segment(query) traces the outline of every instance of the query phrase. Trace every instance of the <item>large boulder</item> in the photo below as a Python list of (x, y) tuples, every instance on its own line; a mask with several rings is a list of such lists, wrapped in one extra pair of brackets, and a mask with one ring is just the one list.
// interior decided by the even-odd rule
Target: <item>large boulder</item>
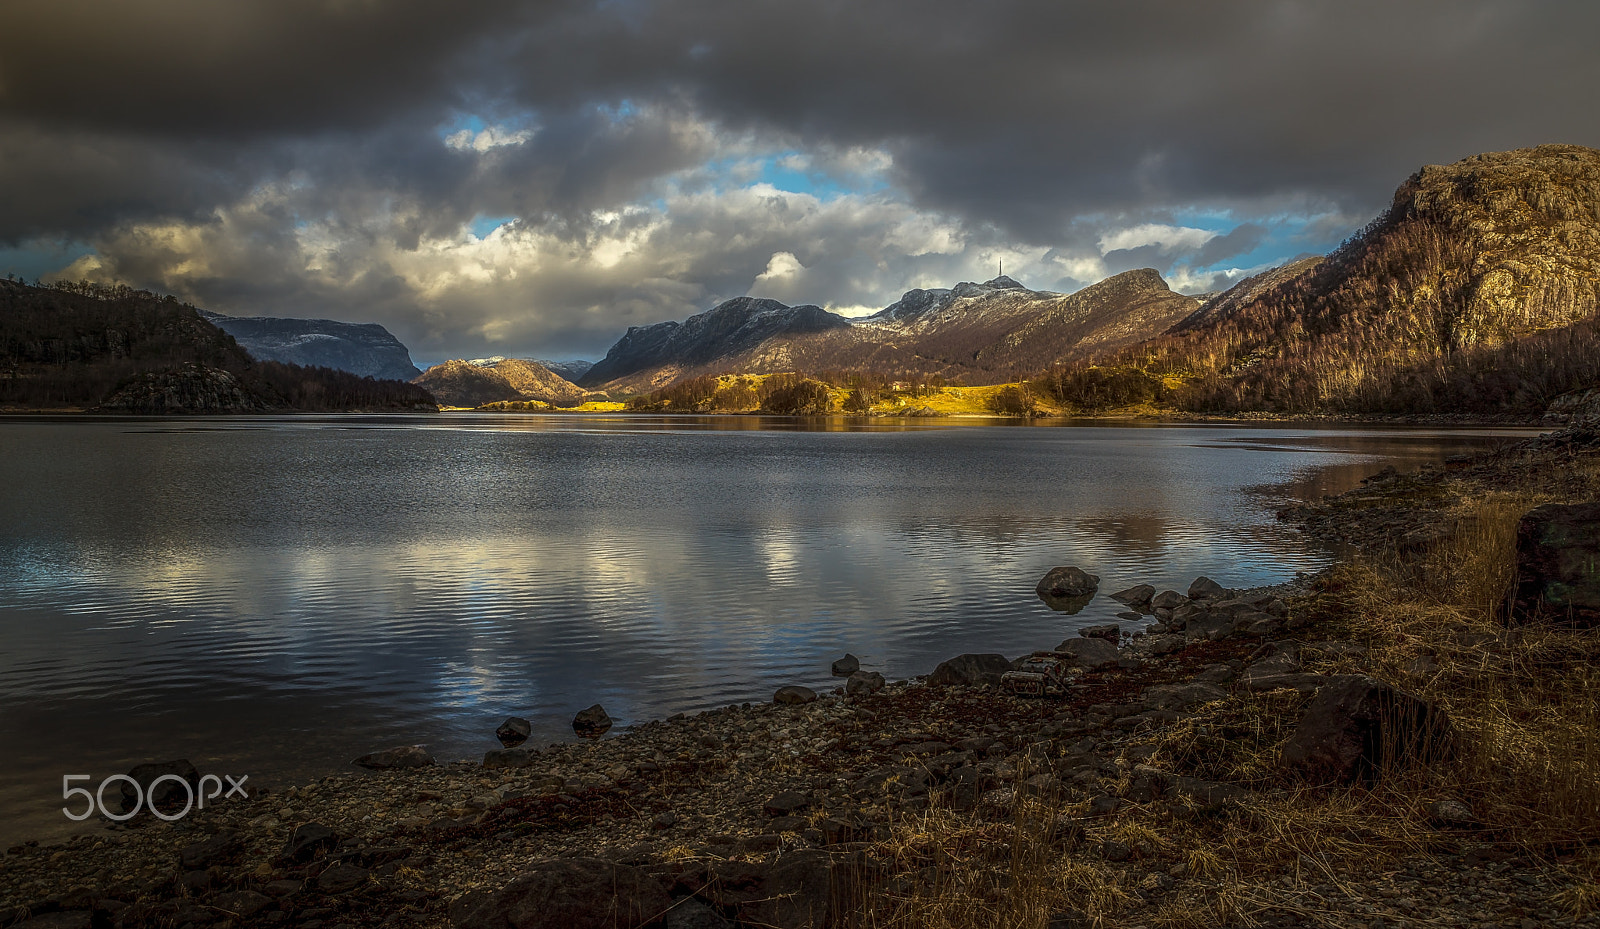
[(1132, 607), (1149, 607), (1153, 598), (1157, 593), (1156, 588), (1148, 584), (1140, 584), (1117, 592), (1110, 595), (1112, 599)]
[(576, 713), (572, 724), (576, 734), (586, 737), (597, 737), (602, 735), (612, 727), (613, 721), (599, 703)]
[(513, 716), (506, 719), (496, 730), (496, 736), (503, 746), (507, 748), (514, 748), (527, 740), (531, 733), (531, 723), (527, 719)]
[(637, 868), (599, 858), (573, 858), (541, 861), (460, 919), (460, 929), (635, 929), (660, 919), (673, 902), (663, 881)]
[(850, 675), (845, 684), (846, 694), (853, 697), (866, 697), (883, 690), (887, 682), (881, 673), (874, 671), (862, 671), (858, 670)]
[(948, 685), (972, 684), (998, 686), (1004, 673), (1011, 670), (1012, 663), (1001, 654), (969, 654), (960, 655), (941, 663), (927, 679), (929, 684)]
[(832, 676), (847, 677), (860, 669), (859, 658), (847, 652), (843, 657), (832, 662), (830, 669)]
[(1192, 582), (1188, 590), (1188, 598), (1193, 599), (1221, 599), (1226, 593), (1226, 589), (1217, 582), (1202, 575)]
[(1099, 577), (1085, 572), (1074, 566), (1062, 566), (1053, 568), (1041, 579), (1036, 588), (1037, 594), (1042, 598), (1078, 598), (1092, 596), (1098, 589)]
[(1588, 629), (1600, 626), (1600, 540), (1600, 502), (1570, 505), (1549, 504), (1535, 508), (1522, 517), (1517, 530), (1516, 578), (1511, 612), (1513, 621), (1525, 622), (1546, 619), (1569, 622)]
[(1071, 656), (1070, 663), (1075, 666), (1087, 669), (1093, 669), (1116, 665), (1120, 657), (1117, 646), (1104, 639), (1083, 637), (1065, 639), (1055, 648), (1056, 653)]
[(1453, 752), (1453, 727), (1443, 709), (1364, 674), (1336, 675), (1317, 691), (1283, 749), (1282, 760), (1287, 768), (1315, 783), (1340, 783), (1375, 779), (1385, 773), (1417, 763), (1442, 761)]
[(777, 704), (788, 705), (802, 705), (814, 702), (818, 699), (817, 693), (810, 688), (799, 685), (790, 685), (780, 688), (775, 692), (773, 702)]

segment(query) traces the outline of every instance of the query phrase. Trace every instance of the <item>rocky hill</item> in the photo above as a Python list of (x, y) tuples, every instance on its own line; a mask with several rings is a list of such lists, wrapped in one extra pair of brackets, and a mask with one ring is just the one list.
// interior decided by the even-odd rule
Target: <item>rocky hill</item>
[(144, 413), (236, 413), (273, 411), (432, 410), (438, 408), (425, 389), (400, 381), (372, 379), (337, 370), (253, 359), (234, 339), (206, 320), (197, 309), (172, 298), (120, 286), (62, 283), (47, 288), (0, 280), (0, 406), (16, 409), (88, 409)]
[(1323, 261), (1300, 263), (1226, 293), (1172, 334), (1125, 352), (1118, 360), (1158, 375), (1186, 377), (1192, 385), (1177, 398), (1181, 406), (1212, 411), (1534, 413), (1560, 393), (1600, 383), (1600, 349), (1595, 318), (1600, 305), (1600, 151), (1576, 146), (1550, 145), (1472, 157), (1450, 165), (1424, 167), (1399, 187), (1388, 210)]
[(950, 289), (913, 290), (875, 315), (853, 322), (811, 306), (789, 307), (775, 301), (738, 298), (684, 322), (632, 328), (579, 383), (628, 391), (652, 389), (682, 378), (723, 372), (760, 373), (836, 370), (876, 371), (895, 377), (958, 377), (975, 384), (1004, 382), (1052, 365), (1119, 349), (1159, 334), (1197, 310), (1199, 301), (1173, 292), (1157, 272), (1148, 269), (1123, 273), (1070, 295), (1029, 289), (1007, 276), (981, 283), (963, 282)]
[(201, 310), (202, 317), (233, 337), (255, 359), (331, 368), (369, 377), (410, 381), (422, 372), (412, 363), (407, 348), (381, 325), (373, 323), (359, 324), (330, 320), (263, 317), (233, 317)]
[(463, 407), (476, 407), (499, 401), (537, 400), (556, 406), (575, 406), (583, 403), (589, 393), (534, 360), (494, 358), (477, 360), (452, 360), (431, 367), (413, 382), (434, 394), (443, 405)]
[(648, 382), (658, 383), (692, 370), (718, 363), (738, 369), (740, 357), (756, 353), (768, 342), (850, 327), (849, 321), (813, 305), (788, 306), (777, 301), (739, 296), (682, 322), (670, 321), (643, 327), (631, 327), (602, 360), (591, 367), (578, 381), (587, 388), (645, 375)]

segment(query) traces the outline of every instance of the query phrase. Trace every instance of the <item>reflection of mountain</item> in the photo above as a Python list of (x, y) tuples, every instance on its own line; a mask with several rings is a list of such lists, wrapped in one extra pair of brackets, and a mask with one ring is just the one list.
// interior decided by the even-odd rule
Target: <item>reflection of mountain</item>
[(587, 386), (621, 390), (649, 389), (686, 376), (720, 372), (771, 373), (782, 371), (872, 370), (898, 376), (936, 374), (984, 384), (1010, 380), (1056, 363), (1117, 349), (1157, 334), (1196, 310), (1197, 300), (1173, 292), (1155, 271), (1147, 269), (1123, 273), (1070, 295), (1030, 290), (1004, 275), (981, 284), (965, 282), (949, 289), (913, 290), (877, 314), (853, 322), (811, 306), (789, 307), (775, 301), (739, 297), (686, 320), (633, 328), (579, 381)]

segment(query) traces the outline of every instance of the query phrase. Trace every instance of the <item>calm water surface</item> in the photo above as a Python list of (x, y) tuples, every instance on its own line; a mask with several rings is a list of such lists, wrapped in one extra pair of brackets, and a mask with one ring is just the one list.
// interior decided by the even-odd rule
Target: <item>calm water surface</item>
[(507, 714), (534, 720), (534, 742), (571, 738), (572, 713), (600, 701), (621, 726), (674, 713), (763, 698), (785, 683), (834, 686), (827, 664), (847, 650), (892, 679), (921, 673), (963, 650), (1024, 654), (1112, 616), (1120, 607), (1103, 596), (1075, 616), (1051, 611), (1032, 592), (1050, 566), (1073, 563), (1101, 576), (1103, 593), (1141, 582), (1180, 589), (1201, 573), (1234, 587), (1278, 582), (1325, 565), (1332, 555), (1272, 520), (1277, 505), (1346, 489), (1388, 461), (1408, 468), (1503, 441), (1508, 432), (1191, 427), (822, 424), (740, 417), (445, 416), (130, 420), (0, 420), (0, 804), (0, 842), (62, 830), (61, 774), (111, 775), (142, 761), (188, 757), (204, 771), (250, 775), (255, 786), (341, 770), (353, 755), (396, 744), (425, 743), (441, 760), (480, 756)]

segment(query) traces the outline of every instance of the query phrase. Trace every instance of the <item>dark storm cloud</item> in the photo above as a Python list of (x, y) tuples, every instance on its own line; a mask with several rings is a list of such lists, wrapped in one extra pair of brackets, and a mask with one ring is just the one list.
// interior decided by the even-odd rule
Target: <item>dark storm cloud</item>
[[(391, 319), (439, 348), (565, 333), (562, 344), (595, 343), (624, 324), (677, 315), (750, 286), (842, 306), (877, 301), (1007, 253), (1007, 270), (1032, 250), (1043, 285), (1086, 282), (1126, 266), (1201, 268), (1255, 251), (1279, 215), (1300, 216), (1304, 248), (1324, 248), (1381, 209), (1394, 187), (1421, 164), (1552, 141), (1600, 145), (1591, 89), (1600, 81), (1600, 5), (1536, 0), (1257, 0), (1081, 2), (1066, 0), (816, 0), (481, 0), (468, 4), (395, 0), (14, 0), (6, 9), (11, 40), (0, 60), (0, 247), (52, 239), (88, 243), (99, 260), (77, 268), (251, 311)], [(716, 199), (728, 182), (708, 161), (797, 150), (821, 165), (879, 152), (884, 194), (784, 217), (755, 198)], [(1180, 227), (1184, 209), (1235, 216), (1236, 228), (1203, 242), (1137, 241), (1104, 254), (1104, 234), (1151, 224)], [(514, 217), (492, 248), (461, 237), (477, 217)], [(651, 220), (611, 216), (639, 205), (678, 212)], [(457, 239), (471, 260), (450, 258), (437, 243)]]

